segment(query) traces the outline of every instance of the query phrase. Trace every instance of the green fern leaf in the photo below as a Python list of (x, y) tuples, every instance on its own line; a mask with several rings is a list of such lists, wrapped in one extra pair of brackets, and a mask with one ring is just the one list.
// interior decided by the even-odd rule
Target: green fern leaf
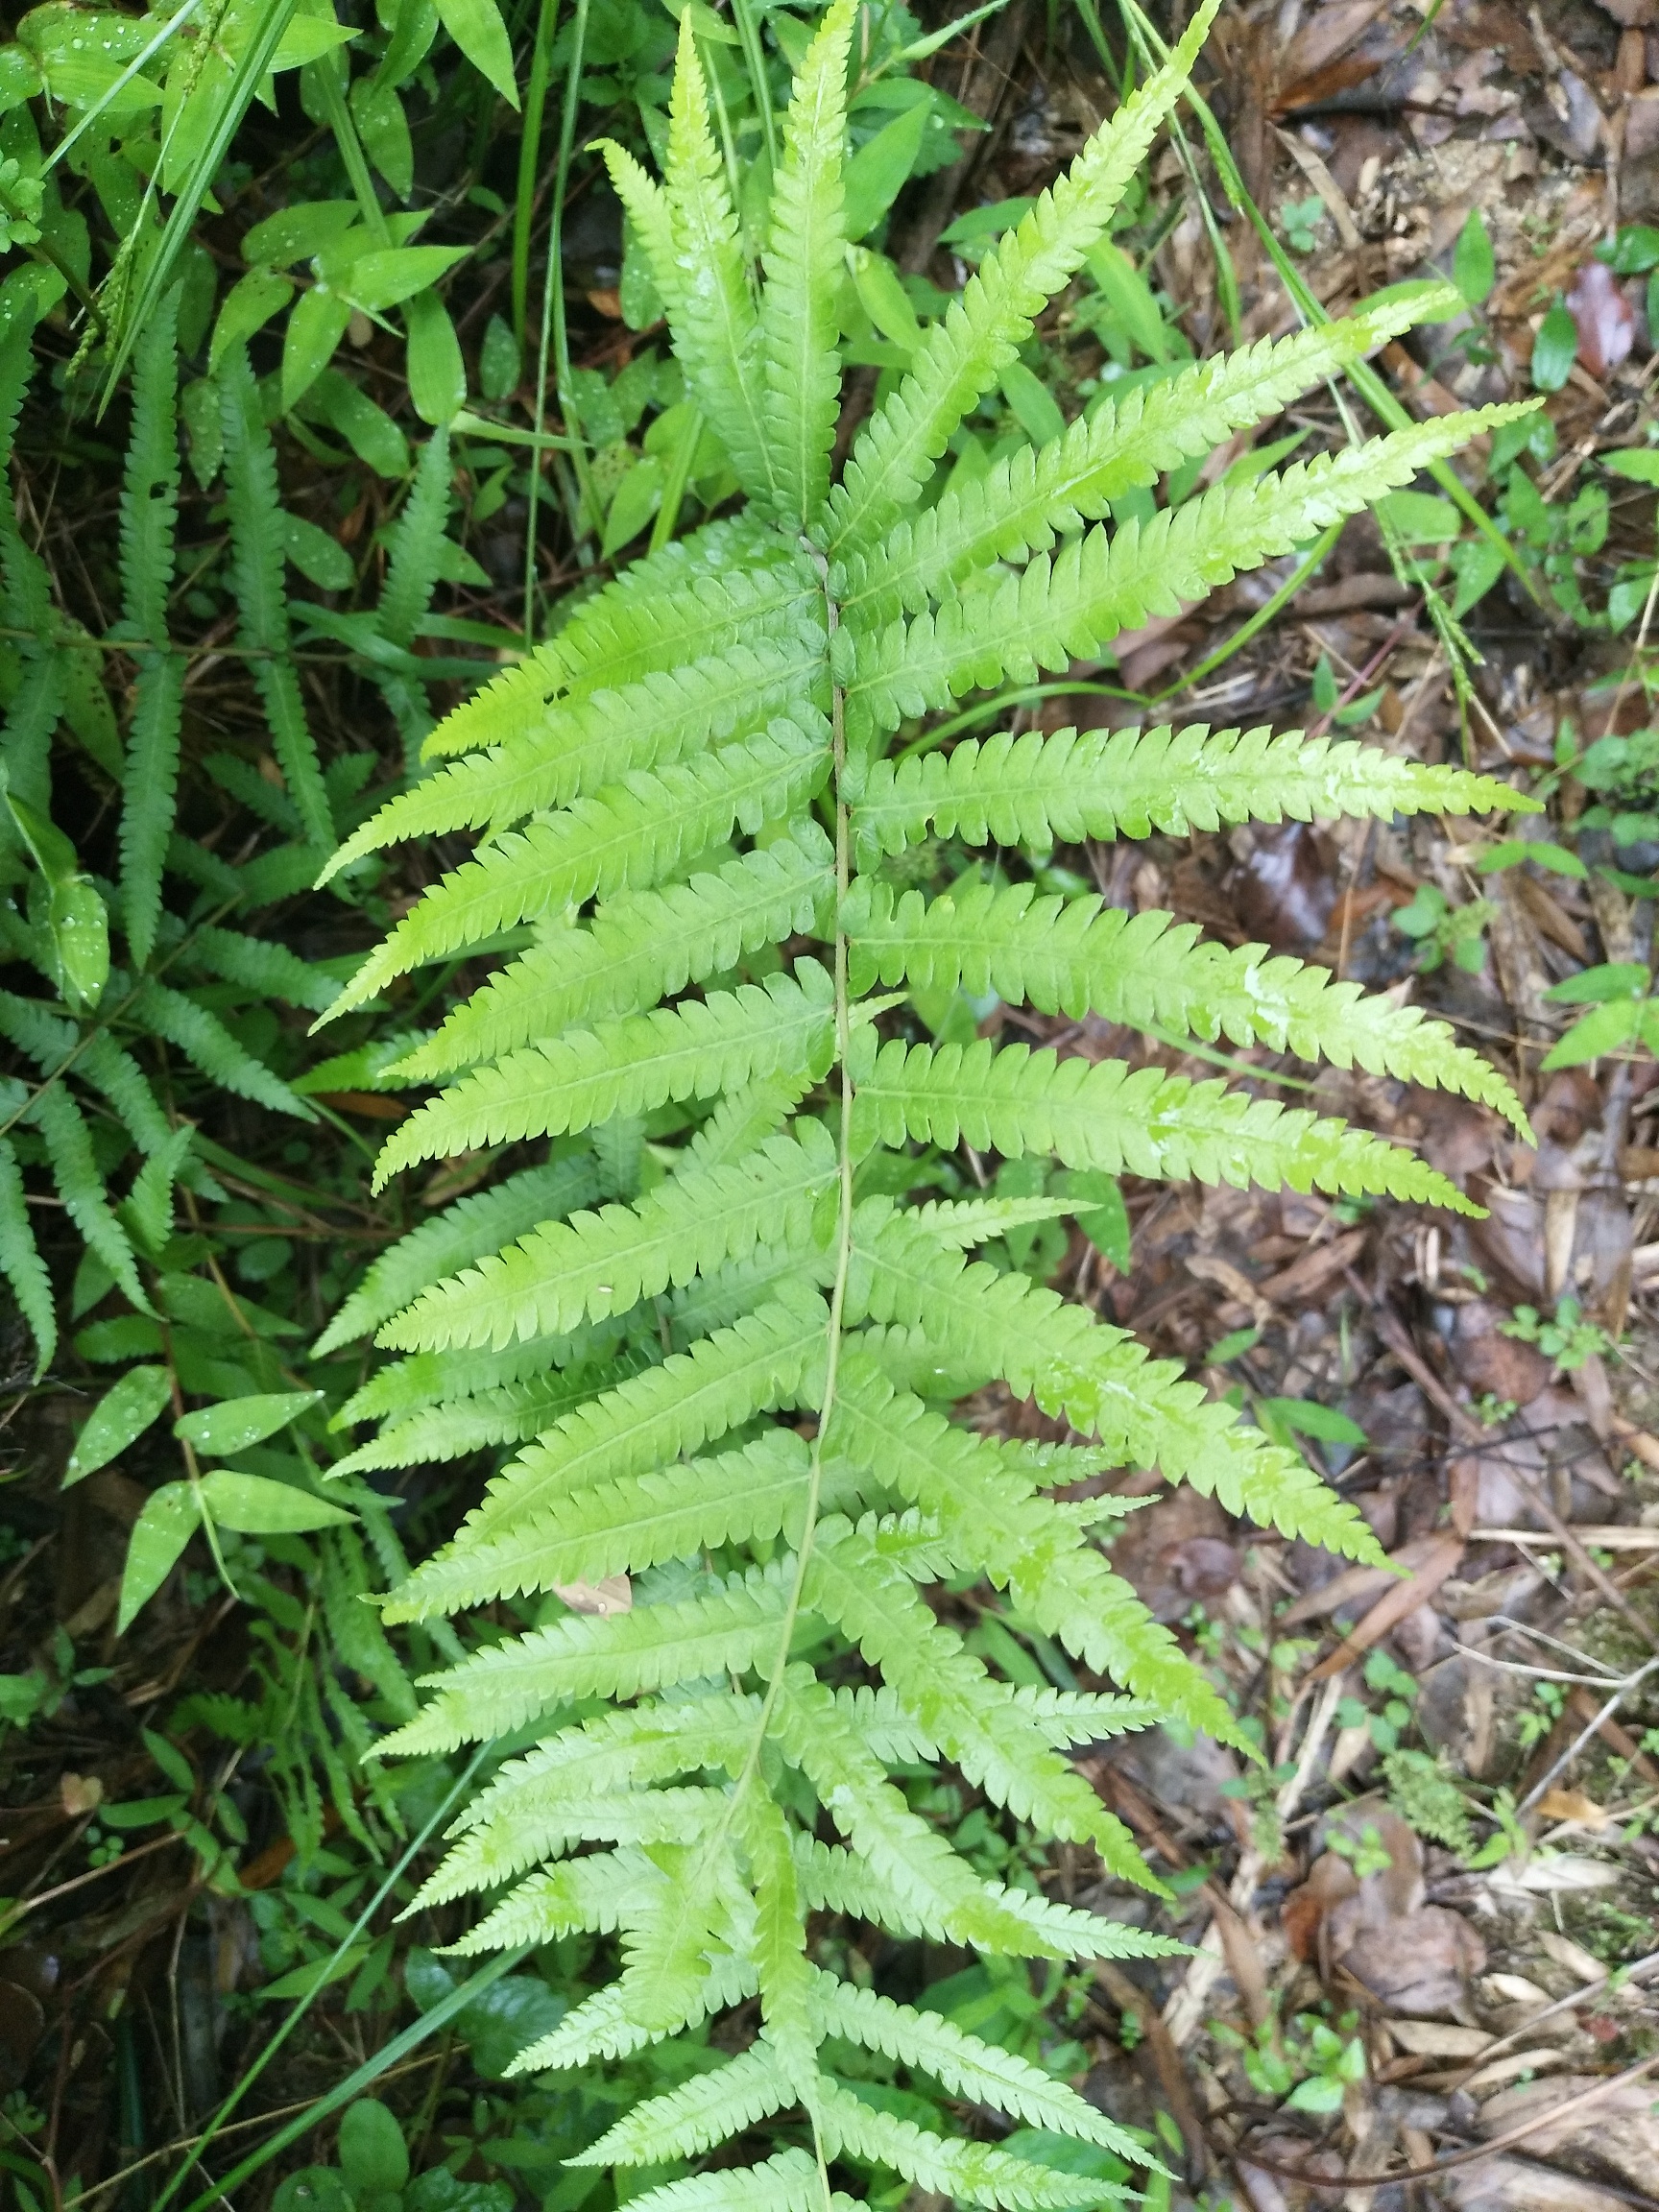
[(904, 717), (938, 709), (968, 689), (1066, 669), (1075, 658), (1098, 658), (1113, 637), (1202, 598), (1239, 573), (1306, 542), (1329, 525), (1363, 508), (1479, 434), (1532, 410), (1528, 402), (1446, 417), (1245, 483), (1216, 487), (1141, 524), (1131, 520), (1113, 533), (1098, 527), (1061, 549), (905, 623), (895, 623), (841, 654), (850, 731), (894, 730)]
[(992, 561), (1016, 562), (1109, 513), (1111, 501), (1224, 443), (1237, 430), (1271, 418), (1314, 384), (1344, 370), (1416, 322), (1440, 294), (1436, 286), (1409, 290), (1346, 321), (1331, 322), (1194, 364), (1176, 375), (1131, 391), (1120, 402), (1109, 397), (1042, 448), (1022, 447), (995, 464), (983, 477), (950, 489), (935, 506), (899, 524), (879, 550), (835, 579), (844, 618), (869, 612), (870, 619), (919, 610)]
[(670, 306), (677, 351), (707, 420), (717, 425), (740, 484), (766, 506), (775, 505), (781, 486), (758, 377), (759, 329), (723, 162), (710, 132), (708, 95), (692, 26), (683, 19), (672, 88), (664, 176), (666, 203), (677, 262), (684, 276)]
[(60, 1198), (89, 1248), (97, 1255), (130, 1302), (145, 1314), (154, 1311), (139, 1277), (131, 1242), (108, 1201), (84, 1118), (63, 1084), (45, 1085), (36, 1093), (24, 1117), (40, 1132)]
[[(351, 1452), (329, 1470), (332, 1478), (378, 1469), (442, 1462), (505, 1445), (526, 1443), (552, 1427), (559, 1418), (622, 1379), (626, 1371), (612, 1365), (589, 1370), (566, 1367), (556, 1374), (430, 1406), (381, 1430), (373, 1441)], [(546, 1361), (547, 1346), (538, 1344), (540, 1359)]]
[(1402, 1148), (1340, 1122), (1231, 1090), (1219, 1079), (1197, 1081), (1151, 1066), (1132, 1070), (1126, 1062), (1068, 1058), (1020, 1046), (912, 1046), (898, 1041), (868, 1051), (857, 1066), (857, 1125), (865, 1136), (895, 1145), (909, 1136), (951, 1151), (960, 1140), (1012, 1158), (1030, 1152), (1054, 1154), (1069, 1166), (1150, 1177), (1395, 1197), (1482, 1217), (1484, 1214), (1443, 1176)]
[(1199, 1385), (1178, 1381), (1174, 1363), (1151, 1361), (1132, 1339), (1015, 1273), (999, 1276), (983, 1263), (967, 1263), (895, 1215), (861, 1212), (854, 1219), (856, 1262), (848, 1296), (851, 1312), (918, 1324), (936, 1341), (961, 1348), (1022, 1396), (1137, 1461), (1213, 1493), (1233, 1510), (1346, 1554), (1376, 1563), (1382, 1557), (1368, 1526), (1352, 1505), (1334, 1496), (1299, 1455), (1271, 1449), (1259, 1431), (1242, 1428), (1225, 1404), (1207, 1402)]
[(440, 424), (422, 446), (410, 490), (391, 534), (387, 573), (374, 621), (380, 636), (396, 646), (410, 647), (428, 611), (438, 579), (445, 541), (450, 471), (448, 426)]
[(1523, 1111), (1500, 1072), (1417, 1008), (1364, 995), (1358, 986), (1257, 944), (1231, 949), (1199, 940), (1197, 926), (1155, 911), (1131, 915), (1090, 898), (1041, 897), (1030, 884), (988, 884), (962, 878), (931, 902), (867, 878), (855, 884), (844, 915), (851, 945), (853, 989), (862, 994), (878, 981), (948, 996), (957, 989), (1079, 1019), (1092, 1012), (1110, 1022), (1257, 1045), (1457, 1092), (1503, 1113), (1524, 1137), (1531, 1135)]
[(523, 1882), (457, 1941), (445, 1947), (445, 1955), (469, 1957), (493, 1950), (541, 1945), (581, 1930), (609, 1935), (643, 1909), (663, 1876), (644, 1854), (628, 1847), (594, 1853), (542, 1869)]
[(826, 2149), (833, 2155), (854, 2157), (889, 2167), (921, 2190), (935, 2192), (959, 2204), (1007, 2208), (1007, 2212), (1073, 2212), (1081, 2204), (1123, 2200), (1130, 2193), (1119, 2185), (1087, 2180), (1021, 2158), (985, 2144), (939, 2136), (864, 2102), (851, 2090), (826, 2078), (821, 2084), (815, 2117)]
[(795, 974), (624, 1019), (515, 1052), (494, 1067), (469, 1077), (400, 1125), (375, 1163), (374, 1189), (415, 1161), (535, 1136), (579, 1131), (620, 1115), (637, 1115), (687, 1096), (708, 1095), (780, 1072), (820, 1075), (828, 1066), (833, 1040), (833, 985), (816, 961), (802, 960)]
[(313, 1356), (320, 1358), (375, 1328), (409, 1304), (425, 1286), (515, 1240), (539, 1223), (561, 1218), (597, 1196), (597, 1177), (591, 1157), (578, 1156), (517, 1174), (491, 1190), (466, 1197), (397, 1242), (375, 1262), (317, 1341)]
[(394, 977), (425, 961), (445, 957), (512, 926), (598, 895), (649, 887), (729, 834), (735, 824), (752, 832), (767, 820), (797, 814), (822, 785), (830, 766), (826, 734), (780, 720), (764, 735), (651, 774), (637, 773), (548, 820), (506, 836), (444, 880), (398, 926), (334, 1001), (328, 1020), (362, 1002)]
[[(707, 1596), (662, 1603), (607, 1617), (575, 1615), (475, 1655), (436, 1679), (440, 1691), (417, 1719), (384, 1740), (385, 1755), (452, 1749), (460, 1743), (505, 1734), (579, 1696), (632, 1696), (713, 1674), (743, 1671), (773, 1650), (787, 1597), (787, 1585), (776, 1568), (729, 1577)], [(387, 1607), (385, 1618), (408, 1618)]]
[(822, 589), (797, 544), (751, 516), (721, 519), (644, 556), (583, 603), (555, 637), (452, 711), (425, 741), (427, 757), (445, 757), (503, 744), (525, 733), (558, 701), (585, 698), (726, 650), (757, 635), (785, 637), (806, 620), (822, 621)]
[(1013, 1698), (936, 1619), (899, 1567), (884, 1559), (860, 1529), (832, 1519), (820, 1524), (803, 1599), (853, 1639), (931, 1737), (992, 1799), (1064, 1839), (1094, 1844), (1112, 1872), (1147, 1887), (1157, 1887), (1124, 1825), (1107, 1811), (1093, 1789), (1051, 1749)]
[(176, 1046), (209, 1079), (236, 1094), (309, 1121), (316, 1118), (308, 1103), (239, 1045), (218, 1018), (184, 995), (148, 976), (139, 981), (130, 1000), (132, 1013), (150, 1031)]
[(1038, 845), (1218, 828), (1235, 822), (1487, 809), (1536, 811), (1536, 803), (1493, 779), (1454, 768), (1430, 768), (1374, 749), (1257, 729), (1246, 733), (1193, 725), (1177, 732), (1166, 726), (1147, 733), (1065, 731), (961, 743), (950, 752), (873, 764), (853, 811), (861, 867), (931, 832), (968, 842)]
[(430, 1079), (466, 1067), (498, 1059), (522, 1044), (604, 1019), (634, 1014), (695, 982), (733, 968), (748, 953), (797, 933), (823, 933), (834, 886), (833, 854), (820, 829), (808, 821), (789, 838), (662, 889), (610, 901), (582, 930), (556, 931), (455, 1010), (429, 1043), (397, 1064), (403, 1080)]
[(35, 1374), (37, 1381), (48, 1370), (57, 1347), (58, 1334), (55, 1303), (51, 1280), (37, 1247), (29, 1219), (25, 1190), (15, 1150), (9, 1139), (0, 1138), (0, 1267), (34, 1337), (36, 1351)]
[(489, 827), (498, 830), (532, 813), (569, 804), (636, 771), (663, 767), (733, 733), (755, 735), (781, 712), (811, 719), (822, 674), (824, 637), (797, 628), (791, 635), (728, 643), (720, 654), (640, 678), (632, 685), (549, 705), (532, 731), (446, 767), (391, 801), (334, 854), (322, 880), (373, 849), (416, 836)]
[(1157, 1709), (1178, 1714), (1190, 1725), (1223, 1738), (1237, 1735), (1236, 1723), (1224, 1701), (1135, 1595), (1054, 1508), (1034, 1496), (1030, 1476), (990, 1440), (954, 1428), (907, 1393), (897, 1393), (871, 1362), (855, 1355), (847, 1359), (831, 1434), (834, 1450), (880, 1478), (935, 1520), (958, 1555), (973, 1559), (997, 1586), (1010, 1589), (1021, 1608), (1094, 1670), (1121, 1681)]
[(233, 346), (219, 370), (227, 498), (230, 532), (233, 586), (241, 617), (241, 642), (253, 653), (252, 670), (270, 726), (274, 753), (309, 844), (325, 854), (335, 843), (330, 806), (291, 653), (283, 573), (283, 534), (275, 455), (245, 350)]
[(914, 1814), (855, 1732), (841, 1716), (831, 1694), (797, 1663), (788, 1669), (777, 1690), (771, 1734), (785, 1758), (805, 1774), (827, 1811), (896, 1908), (955, 1940), (1027, 1955), (1060, 1955), (976, 1877), (941, 1836)]
[(132, 426), (121, 498), (120, 561), (126, 624), (151, 648), (140, 656), (125, 765), (120, 830), (122, 909), (132, 959), (142, 968), (154, 950), (160, 911), (162, 868), (174, 816), (185, 662), (168, 649), (167, 602), (175, 565), (175, 541), (180, 475), (177, 435), (177, 325), (179, 292), (167, 293), (134, 352)]
[(613, 186), (645, 252), (656, 289), (680, 322), (684, 319), (683, 282), (673, 225), (665, 193), (629, 151), (607, 137), (593, 141), (593, 147), (604, 158)]
[(449, 1594), (469, 1587), (473, 1577), (511, 1568), (519, 1540), (552, 1501), (569, 1492), (649, 1473), (782, 1401), (807, 1395), (806, 1371), (823, 1353), (823, 1303), (802, 1297), (799, 1303), (769, 1305), (566, 1414), (496, 1477), (454, 1542), (420, 1566), (385, 1603), (385, 1619), (421, 1619), (466, 1601)]
[(802, 2151), (785, 2151), (755, 2167), (727, 2169), (673, 2182), (628, 2200), (635, 2212), (858, 2212), (854, 2200), (838, 2191), (825, 2195), (817, 2161)]
[(625, 1312), (636, 1304), (751, 1248), (765, 1237), (804, 1242), (810, 1237), (813, 1212), (837, 1173), (834, 1143), (817, 1123), (799, 1123), (798, 1138), (775, 1137), (739, 1166), (689, 1169), (630, 1207), (576, 1214), (567, 1224), (548, 1224), (464, 1275), (434, 1286), (381, 1334), (380, 1341), (401, 1350), (478, 1345), (570, 1331), (582, 1320)]
[(715, 2071), (697, 2076), (685, 2085), (640, 2103), (587, 2150), (566, 2162), (577, 2167), (657, 2164), (697, 2156), (794, 2101), (796, 2095), (770, 2046), (763, 2040)]
[(1064, 2083), (1033, 2064), (980, 2039), (935, 2013), (897, 2004), (871, 1989), (854, 1987), (814, 1968), (812, 1975), (812, 2007), (821, 2034), (834, 2035), (932, 2077), (955, 2098), (990, 2105), (1036, 2127), (1100, 2145), (1131, 2162), (1144, 2162), (1143, 2146)]
[(338, 994), (339, 986), (335, 979), (280, 945), (210, 925), (194, 930), (189, 945), (191, 959), (211, 974), (244, 985), (260, 996), (277, 998), (295, 1006), (324, 1011)]
[(779, 492), (779, 515), (792, 526), (804, 527), (815, 518), (829, 492), (830, 455), (839, 405), (839, 297), (845, 251), (842, 172), (846, 129), (847, 64), (856, 0), (836, 0), (823, 18), (802, 66), (785, 125), (783, 158), (775, 180), (760, 323), (760, 347)]
[(898, 392), (876, 412), (855, 444), (842, 482), (830, 495), (824, 547), (841, 560), (874, 552), (921, 492), (950, 434), (996, 381), (1030, 333), (1035, 316), (1069, 279), (1103, 232), (1187, 80), (1220, 0), (1204, 0), (1170, 61), (1135, 93), (1088, 143), (1070, 170), (1038, 199), (1014, 231), (1007, 233), (920, 347)]

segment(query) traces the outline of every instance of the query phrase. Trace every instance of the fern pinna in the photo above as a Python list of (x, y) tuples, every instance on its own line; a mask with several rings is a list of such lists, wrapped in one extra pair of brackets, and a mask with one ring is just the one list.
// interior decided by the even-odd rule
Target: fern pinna
[[(593, 2165), (687, 2162), (776, 2116), (781, 2148), (629, 2198), (645, 2212), (822, 2212), (874, 2168), (967, 2205), (1066, 2206), (1124, 2193), (1010, 2148), (927, 2132), (854, 2087), (859, 2045), (1017, 2120), (1134, 2160), (1148, 2153), (1065, 2084), (941, 2018), (843, 1982), (819, 1962), (814, 1912), (1029, 1959), (1152, 1954), (1171, 1945), (984, 1876), (912, 1810), (892, 1769), (938, 1759), (1042, 1836), (1093, 1846), (1116, 1876), (1158, 1887), (1066, 1748), (1162, 1716), (1238, 1741), (1228, 1707), (1088, 1539), (1123, 1503), (1048, 1497), (1096, 1469), (1152, 1465), (1284, 1533), (1374, 1559), (1365, 1524), (1310, 1470), (1117, 1327), (975, 1253), (1065, 1201), (952, 1194), (958, 1142), (1087, 1170), (1277, 1185), (1470, 1208), (1443, 1176), (1374, 1136), (1205, 1080), (921, 1034), (905, 996), (967, 991), (1446, 1084), (1524, 1122), (1503, 1080), (1440, 1025), (1291, 960), (1199, 943), (1190, 927), (968, 871), (931, 899), (903, 868), (923, 839), (1028, 847), (1242, 821), (1523, 805), (1491, 781), (1321, 739), (1200, 729), (995, 737), (893, 757), (894, 733), (972, 689), (1058, 669), (1355, 512), (1507, 411), (1446, 418), (1109, 529), (1110, 505), (1355, 362), (1443, 297), (1386, 298), (1358, 319), (1184, 369), (938, 495), (944, 446), (1097, 240), (1182, 86), (1214, 6), (978, 270), (832, 475), (843, 279), (842, 169), (852, 0), (835, 0), (802, 66), (774, 192), (762, 284), (747, 262), (685, 14), (661, 186), (614, 146), (609, 167), (664, 301), (689, 387), (747, 493), (747, 511), (647, 556), (431, 736), (437, 770), (389, 804), (339, 854), (469, 827), (486, 835), (372, 953), (335, 1009), (529, 923), (533, 941), (402, 1062), (405, 1077), (445, 1086), (391, 1138), (378, 1169), (549, 1138), (547, 1158), (434, 1219), (376, 1262), (323, 1346), (370, 1333), (397, 1355), (345, 1409), (382, 1428), (344, 1464), (365, 1468), (517, 1446), (454, 1540), (393, 1592), (386, 1617), (411, 1623), (504, 1602), (521, 1628), (452, 1666), (387, 1750), (428, 1754), (493, 1740), (512, 1754), (465, 1815), (421, 1903), (488, 1894), (463, 1952), (613, 1931), (621, 1971), (517, 2062), (533, 2071), (615, 2058), (757, 1999), (757, 2033), (738, 2056), (636, 2108), (584, 2155)], [(981, 1575), (1115, 1692), (1035, 1691), (999, 1680), (928, 1605), (926, 1585)], [(1039, 1450), (952, 1425), (952, 1398), (997, 1379), (1088, 1441)], [(627, 1574), (633, 1605), (595, 1610), (590, 1586)]]

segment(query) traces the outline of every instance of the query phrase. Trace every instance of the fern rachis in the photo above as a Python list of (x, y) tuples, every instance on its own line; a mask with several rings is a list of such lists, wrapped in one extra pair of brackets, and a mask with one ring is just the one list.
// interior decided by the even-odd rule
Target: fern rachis
[[(527, 920), (536, 941), (405, 1061), (406, 1077), (449, 1082), (393, 1137), (380, 1172), (469, 1146), (553, 1139), (556, 1158), (431, 1224), (380, 1262), (329, 1338), (372, 1328), (403, 1357), (347, 1409), (388, 1424), (361, 1465), (487, 1434), (514, 1447), (457, 1536), (391, 1596), (392, 1620), (517, 1602), (523, 1629), (451, 1667), (387, 1749), (417, 1753), (532, 1728), (542, 1737), (462, 1818), (428, 1900), (515, 1884), (463, 1948), (614, 1931), (621, 1974), (518, 2061), (534, 2069), (613, 2057), (757, 1996), (759, 2038), (728, 2067), (623, 2119), (588, 2156), (613, 2164), (700, 2153), (772, 2118), (808, 2148), (646, 2194), (641, 2206), (842, 2205), (829, 2172), (880, 2166), (972, 2204), (1070, 2206), (1093, 2186), (987, 2145), (920, 2131), (865, 2104), (833, 2073), (833, 2040), (860, 2043), (1015, 2115), (1137, 2154), (1072, 2095), (928, 2016), (840, 1985), (813, 1962), (808, 1914), (827, 1907), (1019, 1957), (1167, 1948), (987, 1883), (911, 1808), (890, 1770), (914, 1757), (950, 1759), (992, 1803), (1149, 1883), (1132, 1844), (1064, 1756), (1085, 1716), (1036, 1705), (964, 1647), (923, 1594), (945, 1574), (981, 1575), (1083, 1664), (1132, 1691), (1131, 1712), (1237, 1733), (1206, 1676), (1110, 1570), (1081, 1512), (1044, 1494), (1103, 1465), (1157, 1465), (1266, 1527), (1372, 1558), (1370, 1532), (1311, 1469), (1116, 1328), (974, 1250), (1065, 1202), (952, 1195), (956, 1142), (1098, 1172), (1277, 1184), (1464, 1207), (1456, 1189), (1381, 1139), (1206, 1080), (921, 1035), (899, 992), (985, 992), (1448, 1084), (1525, 1122), (1501, 1074), (1442, 1029), (1291, 961), (1200, 943), (1191, 927), (965, 874), (928, 895), (892, 866), (925, 837), (1031, 846), (1240, 821), (1522, 805), (1488, 780), (1290, 733), (1177, 731), (994, 737), (894, 763), (886, 733), (973, 686), (1050, 665), (1353, 513), (1503, 411), (1436, 422), (1111, 529), (1111, 499), (1264, 415), (1408, 321), (1414, 303), (1192, 373), (925, 507), (937, 455), (1101, 230), (1181, 86), (1210, 15), (984, 263), (830, 480), (849, 0), (835, 0), (803, 64), (758, 278), (744, 261), (686, 15), (662, 186), (615, 148), (612, 175), (658, 280), (685, 373), (750, 498), (749, 514), (649, 556), (586, 603), (557, 640), (436, 730), (427, 751), (455, 764), (387, 805), (348, 853), (411, 834), (490, 826), (484, 847), (416, 905), (329, 1011)], [(1095, 1442), (1040, 1455), (974, 1435), (947, 1417), (956, 1382), (997, 1379)], [(602, 1618), (559, 1610), (560, 1588), (621, 1571), (637, 1576), (632, 1610)]]

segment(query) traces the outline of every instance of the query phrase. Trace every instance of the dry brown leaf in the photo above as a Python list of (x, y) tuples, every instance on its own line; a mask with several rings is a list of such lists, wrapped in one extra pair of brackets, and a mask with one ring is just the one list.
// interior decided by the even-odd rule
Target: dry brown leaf
[(606, 1577), (598, 1583), (577, 1582), (565, 1585), (554, 1585), (554, 1593), (576, 1613), (606, 1617), (630, 1611), (633, 1603), (632, 1587), (629, 1575), (623, 1573)]
[(95, 1812), (104, 1800), (104, 1785), (96, 1776), (84, 1776), (72, 1772), (63, 1772), (60, 1782), (60, 1796), (65, 1815), (73, 1819)]
[(1342, 1671), (1431, 1596), (1459, 1565), (1465, 1547), (1461, 1537), (1448, 1534), (1437, 1538), (1433, 1551), (1414, 1574), (1383, 1594), (1333, 1653), (1310, 1671), (1308, 1681), (1319, 1681)]
[(1613, 1815), (1580, 1790), (1556, 1786), (1548, 1791), (1539, 1802), (1538, 1811), (1547, 1819), (1575, 1823), (1599, 1830), (1609, 1824)]
[(1397, 2013), (1421, 2016), (1449, 2011), (1464, 1998), (1469, 1981), (1485, 1968), (1485, 1947), (1470, 1923), (1444, 1907), (1425, 1906), (1419, 1911), (1361, 1933), (1339, 1956), (1339, 1964)]
[(1403, 2051), (1412, 2055), (1453, 2058), (1475, 2057), (1497, 2038), (1486, 2031), (1458, 2025), (1405, 2019), (1391, 2019), (1382, 2023), (1388, 2033)]

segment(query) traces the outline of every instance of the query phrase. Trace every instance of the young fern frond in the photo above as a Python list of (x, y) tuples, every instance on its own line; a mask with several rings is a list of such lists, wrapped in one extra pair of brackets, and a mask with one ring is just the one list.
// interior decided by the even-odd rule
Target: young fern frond
[[(1503, 1074), (1441, 1025), (1261, 947), (1205, 944), (1190, 925), (1037, 892), (1028, 862), (1056, 845), (1244, 823), (1526, 806), (1495, 780), (1300, 733), (1193, 728), (1002, 735), (887, 757), (886, 733), (971, 689), (1051, 668), (1305, 541), (1448, 453), (1503, 412), (1441, 420), (1110, 527), (1111, 503), (1273, 413), (1444, 301), (1428, 286), (1344, 323), (1178, 373), (934, 498), (934, 465), (1103, 229), (1181, 88), (1213, 10), (1001, 243), (922, 342), (833, 483), (849, 0), (820, 24), (784, 125), (761, 273), (747, 266), (686, 12), (661, 188), (615, 147), (610, 170), (663, 298), (690, 396), (728, 452), (750, 510), (649, 554), (583, 604), (558, 637), (431, 733), (429, 757), (459, 761), (381, 811), (341, 859), (404, 835), (483, 830), (481, 848), (422, 898), (327, 1008), (328, 1016), (528, 923), (533, 939), (400, 1063), (398, 1078), (442, 1086), (389, 1139), (378, 1172), (463, 1150), (552, 1142), (552, 1158), (453, 1208), (376, 1261), (323, 1345), (373, 1333), (398, 1358), (359, 1388), (340, 1418), (383, 1423), (346, 1464), (376, 1468), (489, 1443), (506, 1455), (453, 1540), (400, 1581), (383, 1617), (409, 1623), (518, 1599), (537, 1625), (463, 1656), (384, 1748), (430, 1755), (521, 1731), (529, 1743), (463, 1815), (421, 1904), (505, 1889), (464, 1950), (591, 1931), (615, 1939), (619, 1973), (517, 2060), (518, 2070), (596, 2063), (755, 2001), (751, 2049), (617, 2120), (588, 2163), (697, 2157), (779, 2117), (814, 2144), (631, 2198), (653, 2212), (842, 2212), (850, 2171), (879, 2167), (957, 2202), (1040, 2211), (1115, 2193), (989, 2144), (927, 2133), (854, 2096), (833, 2066), (848, 2042), (1029, 2124), (1135, 2160), (1145, 2154), (1068, 2089), (942, 2020), (847, 1985), (811, 1963), (816, 1911), (1019, 1959), (1165, 1956), (1176, 1945), (984, 1879), (899, 1786), (918, 1763), (945, 1761), (997, 1816), (1094, 1850), (1118, 1877), (1160, 1887), (1070, 1754), (1077, 1744), (1164, 1717), (1242, 1743), (1241, 1727), (1177, 1632), (1154, 1620), (1095, 1541), (1131, 1501), (1050, 1497), (1107, 1467), (1155, 1467), (1262, 1527), (1374, 1562), (1376, 1537), (1314, 1467), (1120, 1329), (1010, 1265), (1011, 1252), (1110, 1175), (1219, 1181), (1476, 1212), (1449, 1179), (1369, 1132), (1207, 1078), (923, 1032), (953, 994), (1282, 1051), (1458, 1091), (1527, 1127)], [(1087, 1677), (1076, 1694), (1019, 1689), (942, 1622), (927, 1593), (944, 1575), (980, 1578)], [(952, 1424), (950, 1401), (996, 1382), (1090, 1442), (1022, 1447)], [(630, 1610), (555, 1615), (555, 1593), (626, 1574)], [(1019, 1193), (981, 1188), (984, 1153), (1022, 1163)], [(1002, 846), (997, 878), (961, 867), (961, 846)]]

